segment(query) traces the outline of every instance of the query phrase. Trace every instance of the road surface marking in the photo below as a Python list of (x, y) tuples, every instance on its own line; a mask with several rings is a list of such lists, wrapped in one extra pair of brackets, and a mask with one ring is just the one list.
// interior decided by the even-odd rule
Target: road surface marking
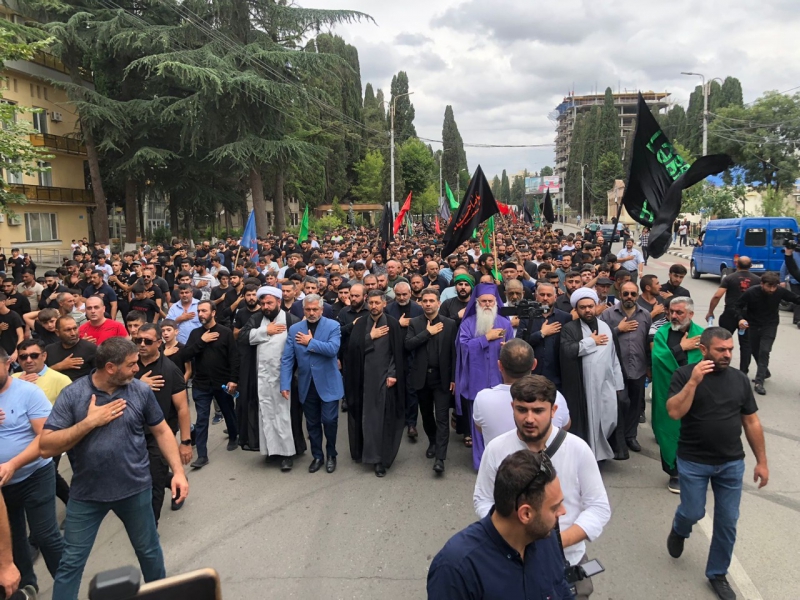
[[(762, 596), (734, 553), (729, 567), (728, 574), (733, 580), (739, 590), (742, 600), (763, 600)], [(701, 529), (708, 539), (711, 540), (713, 531), (713, 522), (707, 513), (699, 523)]]

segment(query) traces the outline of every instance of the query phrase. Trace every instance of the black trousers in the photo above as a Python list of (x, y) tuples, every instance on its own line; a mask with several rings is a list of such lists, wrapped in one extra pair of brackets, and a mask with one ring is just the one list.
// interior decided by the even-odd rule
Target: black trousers
[(441, 390), (441, 383), (437, 373), (429, 373), (427, 378), (425, 387), (415, 392), (418, 402), (424, 431), (430, 443), (436, 445), (436, 459), (446, 460), (449, 440), (449, 415), (451, 394)]
[(623, 426), (624, 440), (630, 440), (637, 437), (639, 421), (639, 415), (644, 411), (645, 397), (645, 386), (644, 386), (646, 375), (639, 378), (625, 380), (625, 387), (619, 394), (627, 396), (627, 402), (621, 402), (621, 415), (622, 419), (618, 423), (618, 427)]
[[(800, 322), (800, 304), (794, 304), (793, 309), (793, 323), (796, 324)], [(790, 284), (791, 291), (796, 294), (800, 294), (800, 284)]]
[(777, 325), (770, 325), (759, 327), (751, 326), (749, 327), (752, 355), (757, 363), (757, 370), (755, 378), (756, 383), (763, 383), (767, 375), (771, 350), (777, 333)]
[(746, 329), (743, 335), (738, 335), (738, 321), (734, 312), (726, 307), (719, 319), (719, 326), (734, 334), (734, 338), (738, 340), (740, 351), (740, 361), (739, 370), (746, 374), (748, 373), (752, 353), (750, 341), (750, 330)]
[(156, 525), (158, 524), (165, 497), (165, 489), (171, 486), (171, 481), (172, 475), (168, 464), (162, 454), (154, 437), (152, 436), (147, 436), (147, 446), (149, 457), (150, 467), (150, 471), (152, 482), (152, 504)]

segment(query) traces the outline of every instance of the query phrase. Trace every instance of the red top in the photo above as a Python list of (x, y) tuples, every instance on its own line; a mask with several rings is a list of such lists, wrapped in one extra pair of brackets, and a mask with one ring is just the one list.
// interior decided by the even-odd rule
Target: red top
[(95, 327), (88, 321), (82, 325), (79, 330), (79, 334), (81, 338), (91, 337), (95, 339), (98, 346), (106, 340), (113, 337), (127, 337), (128, 333), (124, 325), (116, 320), (106, 319), (101, 326)]

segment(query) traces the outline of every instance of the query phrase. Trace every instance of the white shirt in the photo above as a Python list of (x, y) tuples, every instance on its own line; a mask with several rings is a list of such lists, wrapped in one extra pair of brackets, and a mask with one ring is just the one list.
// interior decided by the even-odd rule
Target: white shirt
[[(575, 523), (584, 530), (591, 542), (597, 539), (610, 519), (611, 511), (606, 491), (593, 453), (586, 442), (574, 435), (568, 433), (565, 439), (551, 460), (559, 478), (564, 497), (563, 505), (567, 512), (558, 520), (562, 533)], [(528, 449), (527, 444), (519, 439), (516, 428), (496, 438), (486, 446), (476, 481), (473, 500), (475, 510), (479, 518), (486, 516), (494, 504), (493, 496), (496, 473), (503, 459), (519, 450)], [(567, 560), (573, 565), (577, 564), (586, 552), (585, 540), (564, 549)], [(550, 445), (558, 432), (558, 428), (553, 427), (545, 446)]]
[[(479, 391), (473, 405), (473, 420), (481, 429), (485, 444), (487, 444), (495, 438), (511, 430), (516, 430), (509, 384), (500, 384), (490, 388)], [(569, 423), (570, 416), (566, 401), (561, 393), (557, 392), (555, 404), (557, 408), (555, 415), (552, 420), (553, 426), (560, 428)]]

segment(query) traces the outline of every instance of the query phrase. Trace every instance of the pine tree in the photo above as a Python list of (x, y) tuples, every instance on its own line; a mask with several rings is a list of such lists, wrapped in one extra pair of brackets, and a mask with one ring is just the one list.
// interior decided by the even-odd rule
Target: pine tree
[(383, 101), (383, 94), (379, 88), (376, 98), (372, 84), (367, 82), (364, 92), (363, 115), (365, 127), (363, 135), (363, 142), (370, 149), (377, 149), (387, 146), (389, 137), (385, 116), (384, 107), (379, 103)]
[(597, 129), (596, 156), (601, 156), (608, 152), (614, 152), (617, 156), (621, 155), (619, 118), (618, 111), (614, 104), (613, 92), (610, 87), (605, 90), (604, 103), (601, 110)]
[(729, 76), (725, 78), (725, 79), (721, 87), (721, 95), (720, 108), (735, 107), (743, 107), (743, 96), (741, 83), (737, 78)]
[(702, 138), (703, 116), (704, 104), (703, 89), (701, 85), (698, 85), (690, 96), (688, 107), (686, 111), (686, 119), (687, 125), (686, 140), (683, 142), (689, 151), (695, 156), (702, 156)]
[[(500, 196), (501, 184), (501, 180), (496, 174), (491, 183), (491, 189), (493, 194), (495, 198), (499, 198)], [(456, 199), (460, 201), (459, 197)]]
[(455, 121), (452, 106), (447, 105), (445, 111), (442, 136), (444, 153), (442, 159), (442, 173), (443, 179), (449, 183), (452, 189), (456, 189), (460, 170), (468, 168), (462, 139)]
[(499, 198), (500, 202), (505, 203), (509, 203), (511, 199), (510, 183), (505, 169), (503, 169), (501, 177), (500, 194)]
[[(408, 76), (405, 71), (401, 71), (393, 77), (391, 84), (391, 100), (389, 106), (394, 105), (395, 112), (394, 117), (395, 142), (400, 145), (410, 138), (417, 136), (416, 130), (413, 123), (415, 116), (415, 111), (408, 94), (409, 88)], [(389, 120), (391, 120), (391, 115), (388, 116)]]

